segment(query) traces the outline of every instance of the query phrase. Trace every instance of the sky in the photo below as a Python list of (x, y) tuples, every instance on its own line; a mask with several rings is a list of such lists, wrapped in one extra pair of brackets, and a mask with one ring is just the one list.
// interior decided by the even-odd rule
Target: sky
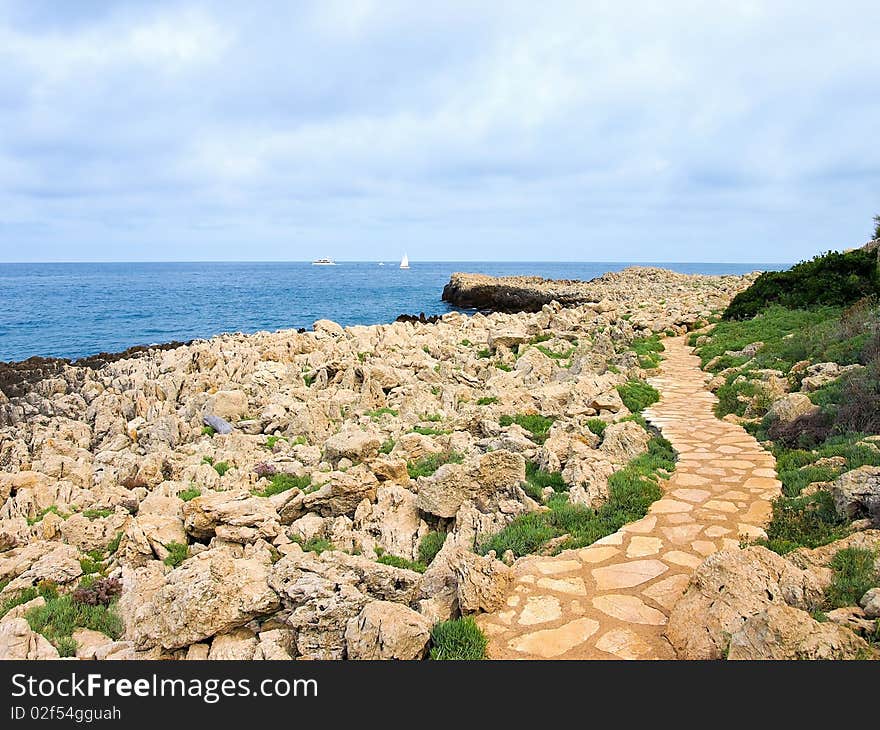
[(0, 261), (307, 260), (325, 255), (341, 260), (393, 260), (406, 250), (411, 260), (531, 260), (793, 262), (827, 250), (858, 246), (869, 239), (880, 203), (880, 54), (877, 50), (880, 4), (876, 0), (731, 2), (716, 0), (425, 3), (359, 0), (307, 2), (135, 2), (0, 0)]

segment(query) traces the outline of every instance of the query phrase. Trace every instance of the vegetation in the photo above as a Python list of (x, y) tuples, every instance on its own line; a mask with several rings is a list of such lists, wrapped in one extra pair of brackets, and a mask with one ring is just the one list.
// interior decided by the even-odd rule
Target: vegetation
[(479, 398), (476, 402), (478, 406), (484, 406), (498, 403), (498, 398), (493, 396), (486, 396)]
[(371, 419), (375, 421), (380, 419), (382, 416), (387, 415), (394, 417), (398, 416), (398, 411), (394, 409), (387, 407), (383, 407), (378, 409), (370, 411), (366, 413)]
[(213, 467), (218, 474), (221, 478), (231, 467), (226, 460), (212, 465)]
[(437, 531), (430, 531), (422, 537), (418, 548), (419, 562), (427, 566), (431, 563), (444, 544), (448, 533)]
[(539, 345), (535, 345), (536, 349), (549, 358), (556, 360), (566, 360), (570, 358), (575, 349), (574, 346), (562, 353), (556, 352), (545, 346)]
[(118, 531), (112, 540), (108, 544), (106, 550), (107, 554), (111, 554), (115, 553), (118, 549), (123, 535), (123, 531)]
[(425, 477), (433, 475), (439, 467), (447, 463), (462, 463), (464, 456), (457, 452), (451, 451), (432, 454), (427, 455), (416, 461), (407, 463), (407, 470), (410, 478), (415, 479), (419, 477)]
[(862, 596), (870, 589), (880, 585), (880, 576), (875, 568), (876, 554), (871, 550), (860, 548), (844, 548), (837, 552), (832, 560), (831, 565), (833, 576), (832, 583), (826, 591), (826, 599), (830, 609), (857, 605)]
[(275, 446), (277, 445), (279, 441), (289, 441), (286, 437), (279, 435), (271, 435), (267, 437), (265, 446), (268, 451), (274, 451)]
[(46, 600), (45, 605), (32, 608), (24, 615), (31, 629), (47, 638), (62, 653), (68, 656), (75, 652), (76, 646), (72, 638), (73, 631), (80, 627), (102, 632), (113, 639), (119, 639), (124, 629), (123, 623), (115, 609), (115, 603), (91, 605), (77, 601), (72, 594), (59, 595), (52, 590), (43, 595)]
[(662, 358), (660, 354), (665, 348), (661, 341), (659, 334), (654, 334), (648, 337), (638, 338), (632, 341), (630, 345), (630, 349), (635, 352), (638, 357), (640, 367), (647, 369), (657, 368)]
[(625, 467), (608, 478), (609, 497), (606, 503), (596, 509), (570, 503), (566, 494), (555, 494), (549, 501), (549, 512), (522, 514), (502, 530), (479, 545), (478, 550), (482, 555), (494, 550), (498, 556), (510, 549), (518, 557), (536, 552), (550, 539), (567, 535), (566, 540), (559, 546), (559, 550), (582, 547), (616, 531), (623, 525), (641, 518), (646, 514), (650, 504), (663, 494), (659, 481), (674, 469), (675, 453), (670, 443), (661, 437), (655, 436), (650, 439), (647, 452), (633, 460)]
[(282, 473), (272, 475), (269, 485), (262, 491), (257, 496), (268, 497), (296, 488), (307, 492), (311, 486), (311, 475), (296, 476), (292, 474)]
[(604, 421), (598, 418), (592, 418), (587, 421), (587, 426), (590, 431), (596, 435), (601, 437), (606, 429), (608, 424)]
[(424, 573), (427, 568), (426, 564), (420, 561), (414, 561), (398, 556), (393, 555), (386, 552), (380, 548), (376, 548), (377, 562), (394, 567), (411, 570), (420, 573)]
[(431, 660), (485, 660), (488, 641), (471, 616), (455, 620), (442, 622), (435, 625), (431, 633), (431, 647), (429, 656)]
[(873, 239), (880, 239), (880, 215), (875, 215), (874, 218), (875, 227), (873, 235)]
[(423, 426), (416, 426), (411, 429), (411, 432), (416, 433), (427, 436), (436, 436), (448, 434), (449, 432), (446, 430)]
[(843, 253), (831, 252), (800, 263), (786, 271), (773, 271), (762, 273), (749, 288), (736, 296), (723, 315), (724, 320), (739, 320), (753, 317), (774, 304), (793, 309), (806, 309), (819, 306), (844, 306), (870, 295), (880, 294), (880, 278), (878, 272), (876, 252), (860, 249)]
[(488, 348), (482, 348), (477, 353), (477, 357), (480, 359), (489, 359), (492, 355), (492, 351)]
[(164, 559), (164, 563), (170, 567), (175, 568), (184, 562), (189, 557), (189, 548), (187, 544), (175, 542), (170, 542), (164, 545), (164, 546), (169, 552), (168, 556)]
[(617, 386), (617, 390), (625, 406), (633, 413), (638, 413), (659, 400), (659, 392), (646, 382), (639, 380), (630, 380), (627, 383)]
[(87, 509), (82, 512), (83, 516), (90, 520), (109, 517), (113, 514), (113, 510), (109, 509)]
[(568, 491), (569, 487), (563, 480), (560, 472), (548, 472), (542, 469), (535, 463), (531, 461), (526, 461), (526, 482), (523, 488), (529, 496), (539, 502), (543, 502), (543, 489), (549, 486), (557, 493)]
[(394, 439), (388, 439), (383, 442), (379, 449), (379, 453), (386, 455), (391, 453), (395, 445)]
[(191, 487), (180, 492), (178, 496), (182, 501), (186, 502), (190, 501), (195, 498), (201, 496), (201, 490), (195, 487)]
[(61, 511), (56, 505), (52, 505), (37, 513), (34, 518), (27, 518), (28, 525), (33, 525), (41, 521), (47, 514), (52, 513), (66, 520), (70, 515)]
[(304, 551), (319, 554), (327, 550), (332, 550), (334, 546), (330, 541), (324, 538), (316, 537), (310, 538), (308, 541), (293, 537), (293, 541), (298, 543)]
[(213, 427), (209, 426), (204, 426), (201, 430), (201, 434), (211, 437), (215, 436), (216, 431)]
[(533, 441), (538, 444), (543, 444), (549, 436), (549, 431), (555, 419), (552, 417), (543, 416), (539, 414), (517, 414), (512, 416), (508, 415), (501, 416), (499, 422), (502, 427), (507, 427), (515, 423), (531, 434)]

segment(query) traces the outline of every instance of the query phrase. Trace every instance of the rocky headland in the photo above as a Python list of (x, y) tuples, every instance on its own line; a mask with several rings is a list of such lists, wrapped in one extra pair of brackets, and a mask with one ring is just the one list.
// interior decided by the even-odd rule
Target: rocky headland
[[(506, 281), (455, 274), (446, 292), (457, 304), (517, 313), (447, 314), (432, 322), (415, 319), (368, 327), (317, 321), (312, 331), (226, 335), (94, 362), (5, 365), (0, 402), (0, 655), (4, 658), (328, 658), (423, 658), (432, 647), (432, 628), (441, 622), (497, 609), (512, 581), (515, 555), (480, 548), (521, 515), (546, 513), (552, 501), (598, 509), (608, 498), (608, 478), (647, 450), (651, 435), (624, 402), (628, 384), (641, 382), (655, 364), (635, 344), (683, 333), (705, 324), (754, 280), (754, 276), (696, 276), (636, 267), (587, 282)], [(564, 534), (540, 548), (549, 555), (565, 544)]]

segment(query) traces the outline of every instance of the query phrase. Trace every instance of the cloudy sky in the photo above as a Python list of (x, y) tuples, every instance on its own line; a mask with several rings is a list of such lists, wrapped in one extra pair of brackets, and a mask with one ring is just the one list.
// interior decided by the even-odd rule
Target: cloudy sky
[(732, 2), (644, 1), (433, 3), (357, 0), (302, 2), (133, 2), (0, 0), (0, 260), (301, 260), (323, 255), (356, 260), (393, 259), (405, 249), (416, 260), (790, 261), (867, 241), (873, 215), (880, 212), (880, 5), (877, 0)]

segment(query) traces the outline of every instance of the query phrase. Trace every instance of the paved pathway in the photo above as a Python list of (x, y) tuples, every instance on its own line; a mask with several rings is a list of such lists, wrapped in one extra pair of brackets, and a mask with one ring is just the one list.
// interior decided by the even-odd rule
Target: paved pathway
[(739, 546), (741, 537), (764, 536), (763, 527), (770, 517), (772, 501), (780, 492), (773, 458), (741, 427), (717, 419), (713, 413), (714, 397), (706, 388), (706, 376), (682, 338), (664, 340), (666, 351), (660, 375), (649, 380), (661, 393), (661, 400), (644, 414), (671, 441), (679, 456), (673, 477), (664, 484), (665, 493), (644, 518), (586, 548), (566, 551), (554, 557), (529, 557), (516, 562), (516, 580), (503, 609), (477, 618), (490, 640), (489, 653), (491, 658), (596, 659), (674, 658), (673, 650), (663, 635), (668, 616), (694, 570), (706, 556), (720, 549)]

